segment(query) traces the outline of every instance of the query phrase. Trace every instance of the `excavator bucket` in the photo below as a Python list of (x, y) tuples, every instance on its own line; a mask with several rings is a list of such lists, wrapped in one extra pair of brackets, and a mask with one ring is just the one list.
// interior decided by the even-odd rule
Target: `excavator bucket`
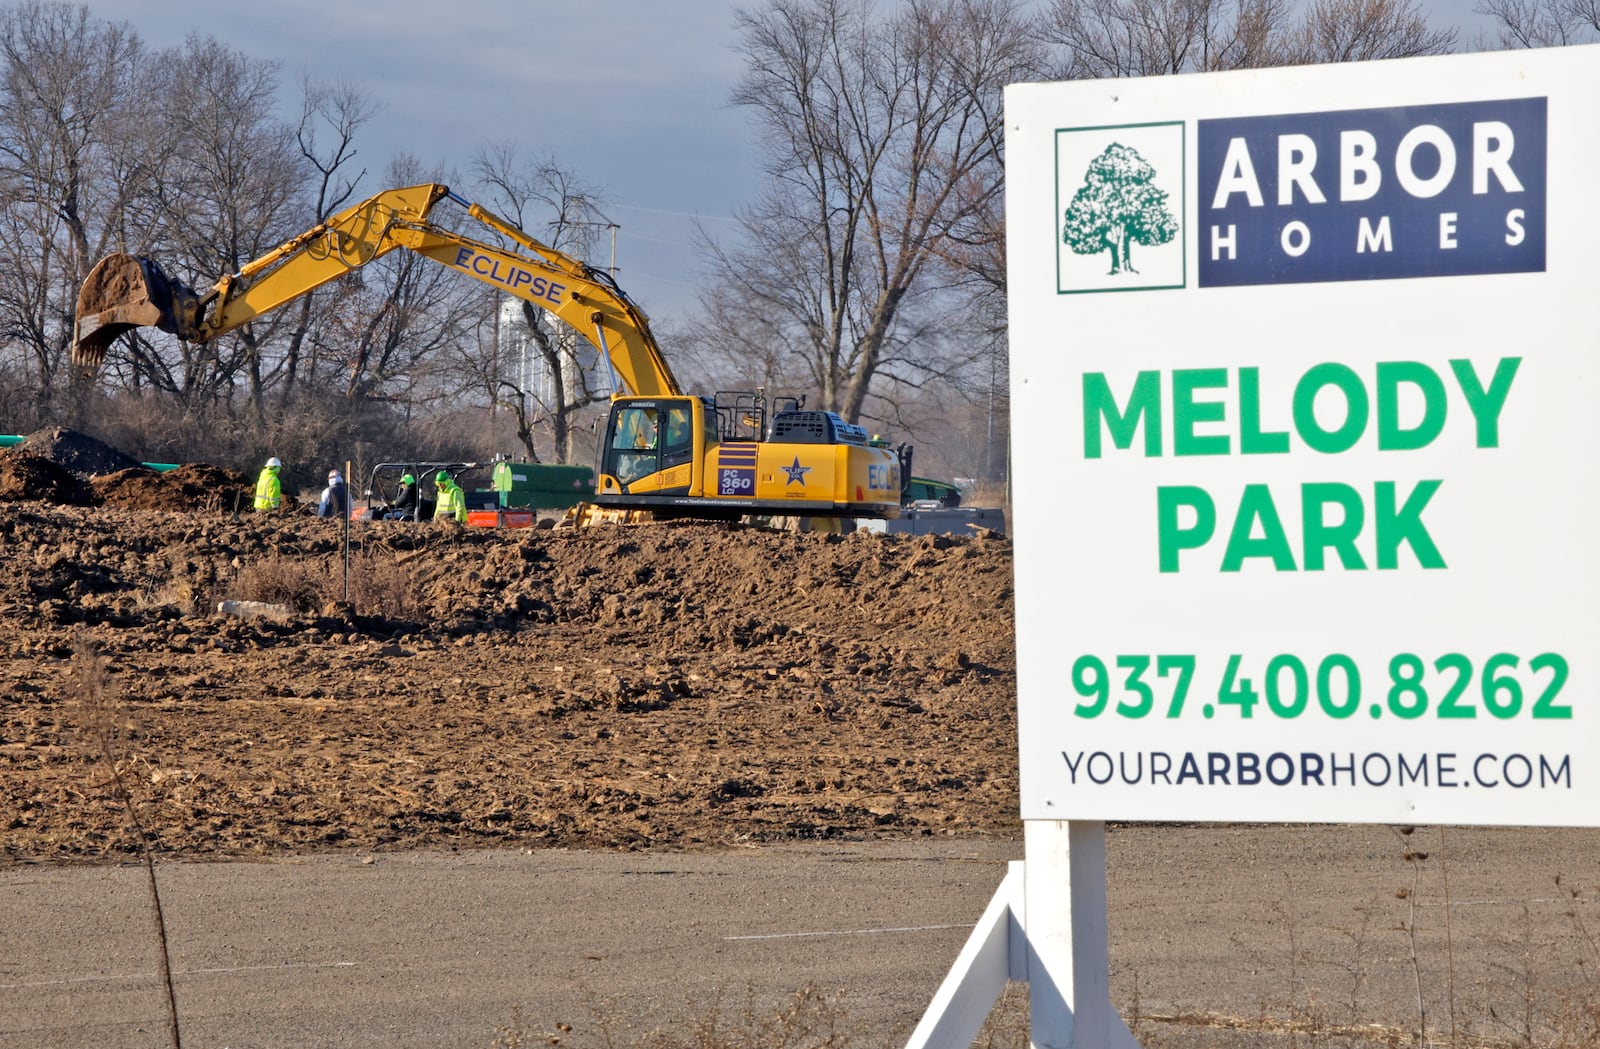
[(178, 311), (193, 307), (194, 295), (186, 286), (167, 277), (155, 261), (139, 256), (117, 253), (102, 258), (83, 281), (78, 298), (71, 361), (88, 378), (102, 365), (110, 345), (121, 335), (137, 327), (152, 326), (181, 335), (187, 326)]

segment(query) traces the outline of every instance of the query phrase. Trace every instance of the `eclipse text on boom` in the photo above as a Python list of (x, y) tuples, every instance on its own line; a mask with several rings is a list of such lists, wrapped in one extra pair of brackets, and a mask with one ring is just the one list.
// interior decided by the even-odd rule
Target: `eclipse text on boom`
[[(1413, 452), (1433, 444), (1452, 422), (1471, 426), (1473, 446), (1480, 450), (1500, 447), (1500, 420), (1522, 358), (1501, 358), (1486, 376), (1472, 360), (1452, 359), (1441, 369), (1420, 361), (1381, 361), (1365, 376), (1345, 364), (1327, 361), (1307, 369), (1293, 385), (1286, 428), (1273, 428), (1263, 423), (1261, 374), (1255, 367), (1139, 371), (1119, 395), (1107, 373), (1090, 371), (1082, 376), (1084, 458), (1089, 461), (1107, 456), (1106, 437), (1115, 450), (1134, 451), (1137, 443), (1144, 457), (1265, 456), (1311, 452), (1329, 456), (1349, 452), (1365, 441), (1378, 452)], [(1235, 573), (1254, 561), (1281, 572), (1323, 570), (1336, 564), (1346, 570), (1396, 569), (1406, 549), (1423, 569), (1444, 569), (1447, 564), (1423, 517), (1443, 479), (1423, 479), (1404, 489), (1393, 480), (1376, 480), (1369, 491), (1341, 482), (1302, 483), (1294, 495), (1300, 518), (1299, 553), (1278, 506), (1286, 494), (1265, 484), (1244, 484), (1227, 529), (1220, 528), (1218, 499), (1197, 485), (1164, 485), (1156, 488), (1158, 566), (1163, 574), (1200, 567)]]
[(533, 300), (543, 299), (555, 304), (561, 303), (566, 292), (566, 285), (536, 274), (510, 261), (468, 248), (459, 248), (451, 265), (457, 268), (500, 284), (521, 296)]

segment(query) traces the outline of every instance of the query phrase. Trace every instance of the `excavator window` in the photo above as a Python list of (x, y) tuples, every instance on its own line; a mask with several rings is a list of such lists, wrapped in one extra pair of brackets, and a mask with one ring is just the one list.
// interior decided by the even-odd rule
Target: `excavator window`
[(693, 411), (689, 403), (668, 408), (666, 412), (666, 427), (662, 458), (662, 468), (666, 469), (690, 461), (694, 455), (693, 440)]
[(627, 407), (618, 409), (609, 456), (615, 461), (614, 473), (620, 483), (626, 485), (659, 470), (659, 410), (654, 407)]

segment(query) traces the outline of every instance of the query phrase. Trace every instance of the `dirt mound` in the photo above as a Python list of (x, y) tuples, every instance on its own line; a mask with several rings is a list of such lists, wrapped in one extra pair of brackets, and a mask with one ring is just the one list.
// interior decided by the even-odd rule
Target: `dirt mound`
[[(998, 537), (797, 534), (701, 524), (516, 531), (378, 522), (358, 524), (347, 558), (340, 523), (312, 518), (134, 510), (112, 505), (90, 513), (38, 503), (0, 513), (0, 798), (1, 853), (18, 859), (123, 857), (135, 846), (97, 742), (108, 739), (123, 784), (162, 851), (251, 856), (330, 847), (535, 846), (687, 848), (752, 841), (1013, 830), (1017, 824), (1010, 542)], [(283, 607), (249, 619), (217, 612), (219, 601), (261, 599)], [(137, 489), (150, 479), (132, 475), (104, 487)]]
[(170, 510), (246, 511), (252, 507), (254, 484), (246, 475), (207, 464), (185, 464), (164, 472), (158, 472), (142, 467), (121, 471), (93, 479), (93, 487), (98, 504), (136, 510)]
[(70, 429), (59, 428), (38, 431), (29, 435), (16, 447), (20, 451), (47, 459), (76, 474), (83, 476), (98, 476), (141, 467), (140, 462), (94, 438)]
[(0, 452), (0, 501), (17, 501), (40, 500), (61, 505), (91, 505), (94, 501), (93, 491), (79, 476), (50, 458), (27, 452), (20, 445)]
[[(232, 514), (252, 509), (254, 480), (238, 472), (203, 463), (184, 464), (161, 473), (93, 438), (65, 428), (35, 432), (13, 448), (0, 452), (0, 501), (36, 501), (58, 505), (103, 506), (135, 510), (193, 511)], [(299, 506), (296, 500), (288, 496), (285, 503), (292, 509)]]

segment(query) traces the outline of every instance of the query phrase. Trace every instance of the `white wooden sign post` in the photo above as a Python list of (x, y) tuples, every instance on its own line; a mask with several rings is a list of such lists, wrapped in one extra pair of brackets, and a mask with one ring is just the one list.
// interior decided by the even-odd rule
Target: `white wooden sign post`
[(1600, 491), (1594, 466), (1600, 439), (1600, 202), (1593, 188), (1600, 173), (1600, 46), (1143, 79), (1011, 86), (1006, 93), (1007, 207), (1021, 795), (1026, 847), (909, 1044), (965, 1048), (1006, 980), (1028, 980), (1035, 1046), (1120, 1048), (1133, 1041), (1109, 1002), (1103, 820), (1600, 826)]

